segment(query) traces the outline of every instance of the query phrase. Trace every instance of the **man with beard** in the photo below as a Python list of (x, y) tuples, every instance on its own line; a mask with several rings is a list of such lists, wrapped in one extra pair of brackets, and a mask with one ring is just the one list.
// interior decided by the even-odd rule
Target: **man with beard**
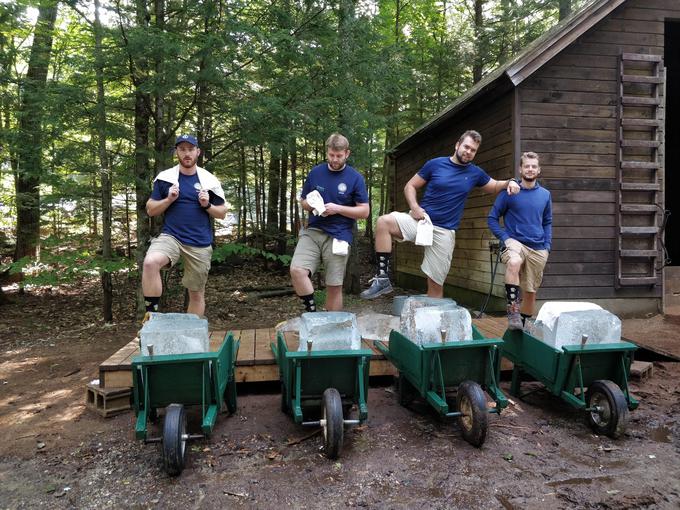
[[(371, 299), (392, 292), (392, 286), (388, 276), (393, 239), (399, 242), (415, 241), (419, 222), (428, 222), (433, 226), (431, 244), (425, 246), (421, 269), (427, 277), (427, 295), (431, 297), (442, 297), (444, 283), (450, 268), (455, 242), (455, 232), (459, 225), (463, 213), (465, 201), (474, 187), (480, 187), (484, 193), (496, 193), (507, 188), (509, 194), (517, 193), (520, 185), (514, 180), (497, 181), (472, 162), (481, 143), (481, 134), (469, 129), (461, 135), (455, 146), (454, 154), (449, 157), (440, 157), (430, 160), (405, 184), (404, 193), (410, 213), (394, 212), (379, 217), (376, 225), (375, 242), (377, 271), (370, 287), (360, 295), (365, 299)], [(417, 190), (426, 187), (421, 202), (417, 202)]]
[[(520, 159), (521, 192), (513, 196), (503, 192), (499, 194), (488, 216), (488, 225), (496, 237), (505, 245), (501, 260), (506, 264), (505, 283), (507, 301), (508, 329), (522, 329), (524, 321), (533, 314), (537, 290), (540, 286), (551, 246), (552, 234), (552, 216), (550, 192), (538, 184), (537, 179), (540, 174), (539, 157), (535, 152), (524, 152)], [(498, 222), (503, 217), (503, 228)]]
[(161, 268), (175, 265), (181, 257), (185, 266), (182, 283), (188, 290), (189, 296), (188, 313), (203, 315), (205, 308), (204, 292), (211, 261), (213, 237), (210, 218), (223, 219), (226, 215), (225, 196), (219, 181), (214, 175), (196, 165), (200, 152), (195, 136), (184, 134), (176, 138), (175, 149), (179, 164), (158, 174), (154, 182), (152, 194), (145, 207), (149, 217), (165, 214), (162, 233), (152, 240), (143, 263), (142, 285), (146, 309), (151, 312), (158, 311), (158, 305), (162, 291)]
[(369, 213), (368, 197), (363, 176), (346, 163), (350, 153), (348, 140), (342, 134), (334, 133), (326, 140), (326, 150), (327, 162), (315, 166), (309, 173), (301, 193), (301, 203), (303, 208), (310, 213), (308, 227), (301, 232), (291, 263), (290, 272), (293, 286), (297, 294), (303, 302), (307, 312), (316, 312), (316, 304), (314, 300), (314, 290), (311, 277), (317, 270), (322, 261), (325, 269), (326, 299), (326, 310), (331, 311), (341, 310), (343, 305), (342, 287), (350, 246), (353, 240), (353, 228), (357, 219), (366, 219)]

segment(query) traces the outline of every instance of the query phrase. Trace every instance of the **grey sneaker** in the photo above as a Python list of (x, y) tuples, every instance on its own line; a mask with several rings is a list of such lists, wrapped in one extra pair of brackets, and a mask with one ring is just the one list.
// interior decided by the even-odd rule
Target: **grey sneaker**
[(388, 277), (375, 277), (370, 280), (372, 282), (370, 287), (361, 293), (360, 296), (363, 299), (373, 299), (378, 297), (392, 292), (393, 290), (391, 283)]
[(521, 316), (520, 311), (520, 304), (518, 301), (514, 301), (507, 305), (508, 329), (511, 330), (523, 330), (523, 325)]

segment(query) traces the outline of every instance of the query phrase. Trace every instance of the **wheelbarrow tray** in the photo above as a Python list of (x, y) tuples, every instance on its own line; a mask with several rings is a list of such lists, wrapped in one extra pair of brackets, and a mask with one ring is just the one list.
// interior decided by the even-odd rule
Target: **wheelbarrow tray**
[(300, 424), (306, 421), (305, 417), (309, 411), (321, 409), (323, 392), (329, 388), (337, 389), (341, 397), (343, 406), (356, 404), (359, 412), (359, 421), (363, 423), (368, 418), (367, 403), (367, 395), (370, 358), (373, 352), (369, 349), (351, 350), (337, 350), (304, 352), (290, 351), (282, 332), (278, 332), (276, 344), (272, 343), (271, 347), (279, 368), (282, 394), (282, 408), (291, 414), (295, 422)]
[(390, 334), (388, 346), (381, 342), (376, 342), (377, 347), (395, 366), (403, 377), (442, 415), (455, 416), (461, 413), (450, 412), (446, 397), (446, 388), (457, 386), (464, 381), (473, 381), (483, 387), (496, 403), (495, 413), (508, 406), (507, 399), (498, 386), (500, 367), (499, 347), (504, 341), (500, 339), (486, 339), (473, 324), (473, 340), (418, 345), (394, 329)]
[(630, 367), (637, 345), (624, 341), (600, 344), (582, 345), (566, 345), (558, 349), (543, 342), (526, 332), (518, 330), (507, 330), (503, 338), (502, 355), (512, 361), (514, 366), (512, 379), (511, 394), (519, 396), (522, 373), (528, 374), (543, 384), (549, 392), (561, 398), (577, 408), (582, 409), (586, 408), (585, 390), (596, 380), (610, 380), (617, 384), (623, 392), (629, 409), (632, 410), (638, 407), (638, 401), (631, 396), (628, 387)]
[(235, 340), (231, 333), (227, 333), (218, 350), (209, 352), (173, 355), (135, 356), (132, 361), (134, 410), (137, 417), (135, 431), (137, 439), (146, 439), (148, 416), (157, 409), (173, 404), (193, 405), (201, 406), (202, 414), (201, 431), (207, 436), (212, 430), (223, 401), (227, 401), (227, 406), (232, 413), (236, 410), (236, 398), (234, 370), (240, 342)]

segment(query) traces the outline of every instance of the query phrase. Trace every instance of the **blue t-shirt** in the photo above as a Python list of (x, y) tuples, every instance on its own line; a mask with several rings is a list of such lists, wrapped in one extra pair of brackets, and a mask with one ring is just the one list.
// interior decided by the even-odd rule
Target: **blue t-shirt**
[[(309, 173), (302, 189), (301, 198), (305, 199), (308, 193), (317, 190), (323, 198), (325, 203), (333, 203), (345, 206), (355, 206), (359, 204), (368, 203), (368, 197), (363, 176), (348, 164), (340, 171), (331, 171), (327, 163), (323, 163), (314, 167)], [(352, 230), (356, 220), (339, 214), (328, 216), (318, 216), (310, 214), (308, 227), (320, 229), (334, 238), (345, 241), (351, 244), (353, 239)]]
[(432, 222), (436, 226), (455, 231), (459, 225), (464, 209), (465, 202), (469, 194), (474, 187), (480, 187), (486, 185), (491, 178), (484, 170), (471, 163), (463, 165), (453, 163), (449, 157), (438, 157), (427, 162), (417, 174), (427, 182), (424, 195), (419, 204), (428, 214)]
[[(179, 196), (165, 211), (162, 233), (168, 234), (174, 237), (182, 244), (197, 247), (206, 247), (211, 245), (213, 237), (210, 222), (210, 217), (206, 210), (202, 209), (198, 200), (198, 193), (201, 188), (197, 174), (185, 175), (179, 172)], [(171, 183), (157, 179), (154, 183), (151, 199), (156, 200), (162, 200), (167, 197)], [(209, 201), (214, 205), (224, 205), (224, 199), (209, 191)]]
[[(505, 241), (510, 237), (535, 250), (551, 250), (552, 230), (552, 221), (551, 198), (550, 192), (536, 183), (534, 188), (522, 188), (518, 194), (509, 196), (505, 190), (500, 192), (488, 216), (488, 224), (490, 229), (499, 240)], [(500, 227), (499, 220), (503, 216), (504, 227)]]

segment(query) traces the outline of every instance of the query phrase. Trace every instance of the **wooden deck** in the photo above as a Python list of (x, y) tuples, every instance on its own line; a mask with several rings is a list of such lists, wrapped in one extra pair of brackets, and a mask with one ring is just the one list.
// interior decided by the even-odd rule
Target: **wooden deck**
[[(278, 369), (270, 345), (276, 338), (275, 328), (234, 330), (235, 337), (241, 339), (235, 374), (237, 382), (273, 382), (279, 379)], [(139, 341), (135, 338), (101, 364), (99, 368), (100, 387), (106, 388), (132, 387), (131, 361), (133, 357), (139, 354)], [(393, 365), (375, 348), (371, 340), (362, 340), (363, 346), (373, 351), (370, 366), (370, 376), (397, 375)], [(473, 321), (479, 330), (489, 338), (502, 337), (506, 325), (505, 318), (484, 317)], [(226, 331), (212, 331), (210, 338), (211, 350), (217, 350), (225, 335)], [(298, 346), (297, 333), (286, 333), (286, 339), (291, 350), (296, 350)]]

